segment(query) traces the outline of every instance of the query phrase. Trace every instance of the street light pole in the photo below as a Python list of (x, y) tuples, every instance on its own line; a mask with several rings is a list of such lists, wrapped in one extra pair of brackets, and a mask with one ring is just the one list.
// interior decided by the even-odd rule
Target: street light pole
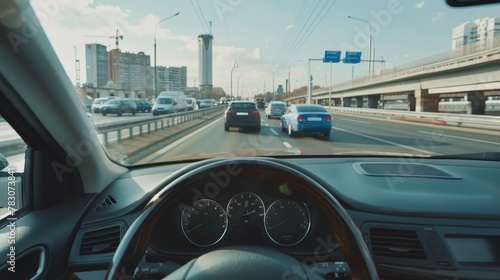
[(310, 62), (313, 61), (323, 61), (323, 58), (319, 59), (314, 59), (310, 58), (309, 60), (308, 58), (308, 67), (307, 86), (307, 99), (306, 103), (308, 104), (312, 104), (312, 77), (310, 67)]
[(180, 14), (179, 12), (178, 12), (173, 15), (169, 17), (163, 19), (157, 22), (155, 26), (154, 35), (154, 91), (155, 99), (157, 96), (157, 55), (156, 32), (157, 28), (160, 23), (176, 16)]
[(289, 65), (288, 80), (287, 86), (288, 88), (288, 93), (292, 92), (291, 91), (291, 82), (290, 77), (291, 69), (291, 65), (294, 63), (302, 61), (303, 60), (294, 60), (296, 61), (292, 61)]
[(234, 63), (233, 67), (231, 71), (231, 98), (233, 98), (233, 70), (238, 67), (238, 65), (236, 61), (234, 61)]
[(371, 79), (372, 69), (372, 39), (373, 41), (372, 32), (372, 25), (367, 21), (366, 20), (350, 16), (347, 16), (348, 18), (361, 21), (366, 23), (369, 27), (370, 31), (369, 38), (369, 58), (368, 75)]
[(239, 94), (240, 96), (239, 83), (240, 77), (244, 75), (242, 74), (241, 73), (238, 77), (237, 84), (237, 94), (236, 99), (238, 99)]

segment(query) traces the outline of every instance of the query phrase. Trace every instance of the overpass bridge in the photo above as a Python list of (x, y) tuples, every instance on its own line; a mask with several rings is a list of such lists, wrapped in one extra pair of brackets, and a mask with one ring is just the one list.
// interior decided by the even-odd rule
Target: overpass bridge
[[(383, 70), (377, 74), (356, 79), (327, 87), (318, 89), (313, 91), (311, 100), (317, 104), (347, 107), (360, 107), (394, 109), (421, 112), (438, 112), (449, 107), (440, 105), (447, 102), (466, 102), (469, 106), (469, 114), (484, 114), (487, 107), (487, 102), (498, 102), (500, 98), (500, 35), (493, 40), (467, 45), (462, 48), (457, 49), (393, 68)], [(307, 94), (286, 98), (285, 101), (293, 101), (297, 103), (304, 103), (307, 99)]]

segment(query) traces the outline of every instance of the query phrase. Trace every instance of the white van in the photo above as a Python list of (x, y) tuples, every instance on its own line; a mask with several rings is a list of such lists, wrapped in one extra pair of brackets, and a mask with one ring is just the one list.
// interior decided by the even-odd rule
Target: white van
[(152, 112), (153, 116), (164, 114), (175, 113), (188, 110), (186, 99), (184, 92), (178, 91), (165, 91), (160, 93), (154, 104), (152, 108)]
[(196, 99), (197, 98), (186, 98), (187, 106), (187, 110), (194, 110), (198, 109), (198, 105)]

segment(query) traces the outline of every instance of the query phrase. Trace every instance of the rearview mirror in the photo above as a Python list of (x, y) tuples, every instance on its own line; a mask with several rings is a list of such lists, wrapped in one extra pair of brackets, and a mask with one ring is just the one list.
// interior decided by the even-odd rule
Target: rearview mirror
[(498, 3), (500, 2), (500, 0), (446, 0), (446, 2), (449, 6), (458, 7), (468, 6), (479, 5), (489, 4)]

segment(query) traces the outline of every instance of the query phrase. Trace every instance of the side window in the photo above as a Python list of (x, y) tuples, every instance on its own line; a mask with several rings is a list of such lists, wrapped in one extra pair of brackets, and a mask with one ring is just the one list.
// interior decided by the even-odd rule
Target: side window
[(24, 142), (12, 127), (0, 116), (0, 220), (15, 218), (15, 211), (24, 208), (23, 195), (23, 190), (22, 185), (23, 181), (25, 154), (26, 146)]

